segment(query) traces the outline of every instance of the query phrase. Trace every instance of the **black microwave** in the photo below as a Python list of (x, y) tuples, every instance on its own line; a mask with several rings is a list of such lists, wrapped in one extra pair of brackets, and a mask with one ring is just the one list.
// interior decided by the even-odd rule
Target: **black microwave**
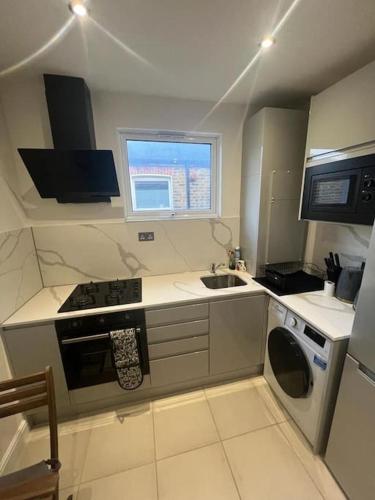
[(368, 155), (306, 167), (301, 210), (301, 218), (309, 220), (347, 223), (369, 225), (373, 225), (375, 213), (375, 154)]

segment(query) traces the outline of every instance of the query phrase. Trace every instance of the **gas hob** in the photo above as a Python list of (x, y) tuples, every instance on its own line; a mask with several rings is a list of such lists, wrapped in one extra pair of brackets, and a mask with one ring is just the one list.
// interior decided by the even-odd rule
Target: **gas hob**
[(58, 311), (59, 313), (98, 308), (108, 307), (140, 302), (142, 301), (142, 282), (141, 278), (128, 279), (100, 282), (92, 282), (78, 285), (73, 291)]

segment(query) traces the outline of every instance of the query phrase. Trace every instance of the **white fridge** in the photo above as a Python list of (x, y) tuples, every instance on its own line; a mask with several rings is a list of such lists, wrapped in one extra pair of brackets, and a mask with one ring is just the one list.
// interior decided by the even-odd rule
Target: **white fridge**
[(346, 358), (332, 425), (325, 458), (326, 463), (350, 500), (375, 500), (375, 494), (375, 230), (373, 230), (361, 288), (359, 296), (353, 328)]

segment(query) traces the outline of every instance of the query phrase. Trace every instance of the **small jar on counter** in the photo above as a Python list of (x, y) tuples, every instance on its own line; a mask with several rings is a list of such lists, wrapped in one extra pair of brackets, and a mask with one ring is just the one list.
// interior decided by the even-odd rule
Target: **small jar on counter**
[(234, 251), (235, 255), (235, 267), (237, 270), (237, 266), (238, 262), (241, 258), (241, 251), (239, 246), (237, 246)]
[(234, 270), (236, 269), (235, 254), (234, 250), (229, 250), (228, 252), (229, 262), (228, 266), (230, 270)]

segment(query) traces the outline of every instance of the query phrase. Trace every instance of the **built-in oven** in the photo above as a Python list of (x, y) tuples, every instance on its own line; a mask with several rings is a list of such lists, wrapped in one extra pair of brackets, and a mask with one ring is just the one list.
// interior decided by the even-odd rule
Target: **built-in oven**
[(316, 220), (369, 225), (373, 225), (375, 213), (375, 154), (368, 155), (334, 161), (324, 162), (306, 167), (301, 210), (301, 219)]
[(135, 329), (141, 368), (143, 375), (149, 374), (149, 364), (145, 313), (143, 309), (129, 311), (76, 317), (57, 320), (55, 324), (67, 385), (69, 390), (100, 384), (117, 380), (117, 375), (113, 360), (110, 338), (110, 331), (131, 328)]

